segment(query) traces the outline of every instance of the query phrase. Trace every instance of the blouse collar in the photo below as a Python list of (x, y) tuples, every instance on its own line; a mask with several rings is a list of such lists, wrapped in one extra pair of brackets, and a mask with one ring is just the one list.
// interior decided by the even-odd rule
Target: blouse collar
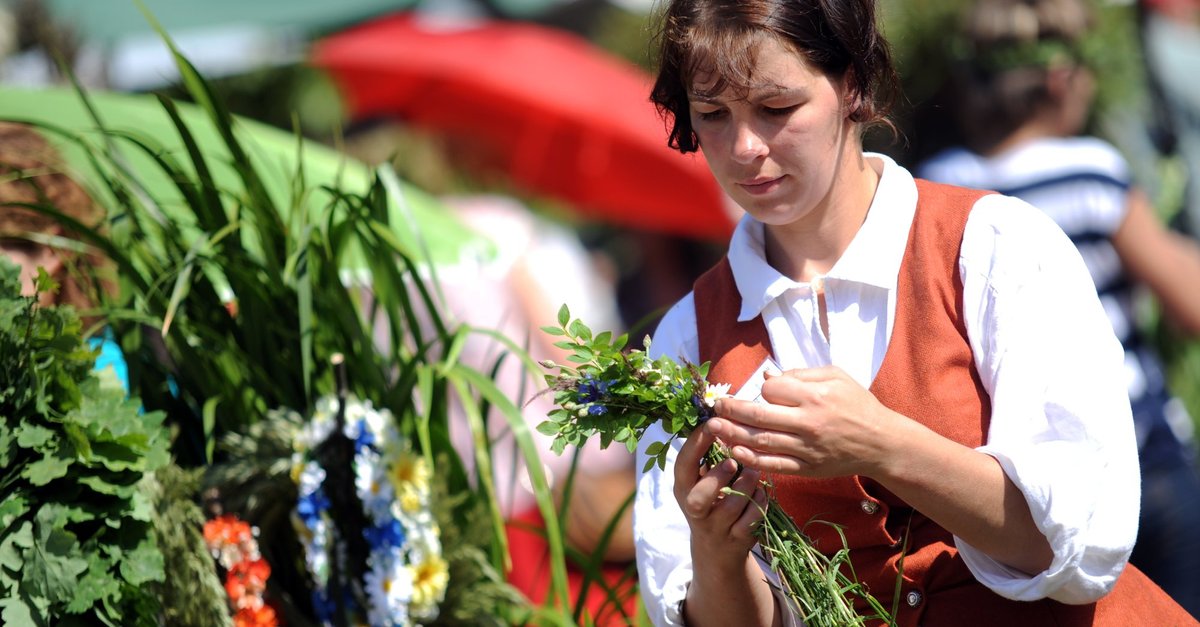
[[(855, 282), (886, 290), (894, 290), (916, 207), (917, 191), (912, 175), (886, 155), (866, 152), (864, 157), (882, 162), (882, 174), (874, 197), (863, 224), (841, 257), (824, 277), (825, 281)], [(765, 257), (764, 225), (747, 214), (740, 220), (730, 241), (728, 256), (735, 281), (743, 301), (738, 321), (746, 321), (758, 316), (769, 303), (790, 289), (810, 286), (787, 278), (768, 264)]]

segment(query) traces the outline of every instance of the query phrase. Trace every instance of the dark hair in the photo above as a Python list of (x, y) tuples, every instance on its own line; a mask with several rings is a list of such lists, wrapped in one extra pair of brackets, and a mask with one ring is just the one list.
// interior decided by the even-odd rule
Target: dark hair
[(1056, 66), (1078, 67), (1087, 65), (1088, 52), (1085, 45), (1094, 19), (1087, 0), (976, 0), (964, 14), (952, 55), (956, 60), (952, 74), (959, 100), (957, 113), (967, 146), (976, 151), (986, 152), (1029, 120), (1049, 97), (1046, 78), (1049, 68)]
[(851, 101), (849, 119), (864, 124), (887, 123), (886, 116), (898, 92), (898, 80), (886, 41), (876, 25), (875, 0), (672, 0), (661, 15), (658, 30), (659, 72), (650, 97), (669, 126), (668, 145), (685, 153), (698, 149), (698, 140), (691, 125), (687, 92), (698, 75), (710, 74), (717, 79), (704, 95), (715, 95), (729, 88), (746, 92), (754, 86), (754, 45), (771, 36), (792, 48), (829, 77), (848, 76)]

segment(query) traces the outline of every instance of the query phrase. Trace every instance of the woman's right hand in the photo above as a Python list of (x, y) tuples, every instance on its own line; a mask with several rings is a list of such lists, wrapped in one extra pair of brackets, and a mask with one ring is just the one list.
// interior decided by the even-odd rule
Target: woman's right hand
[[(706, 427), (702, 426), (694, 431), (683, 444), (674, 465), (674, 495), (690, 526), (694, 569), (699, 570), (711, 562), (716, 569), (742, 565), (756, 542), (754, 531), (762, 517), (766, 502), (765, 490), (759, 485), (760, 471), (745, 467), (738, 474), (738, 464), (732, 459), (727, 459), (711, 469), (703, 464), (704, 456), (716, 439)], [(729, 494), (722, 490), (727, 487), (732, 490)]]
[(702, 464), (705, 455), (716, 439), (708, 429), (702, 425), (685, 440), (674, 463), (674, 495), (690, 527), (693, 579), (688, 589), (684, 617), (687, 625), (779, 625), (780, 614), (757, 559), (750, 553), (756, 542), (754, 531), (762, 519), (767, 500), (765, 490), (759, 485), (760, 471), (744, 467), (739, 474), (735, 460), (728, 459), (710, 469)]

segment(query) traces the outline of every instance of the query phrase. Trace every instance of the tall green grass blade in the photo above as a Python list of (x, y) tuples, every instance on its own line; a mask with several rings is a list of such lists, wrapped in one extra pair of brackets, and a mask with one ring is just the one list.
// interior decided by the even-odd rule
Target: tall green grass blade
[[(448, 380), (458, 394), (472, 437), (477, 481), (486, 497), (495, 539), (502, 545), (502, 555), (508, 555), (504, 518), (500, 510), (491, 472), (493, 466), (487, 443), (488, 435), (483, 424), (478, 406), (467, 382), (459, 377), (451, 375)], [(506, 565), (509, 569), (512, 565)]]
[(494, 406), (507, 420), (513, 437), (526, 461), (528, 474), (533, 487), (534, 495), (546, 529), (547, 543), (550, 550), (551, 588), (548, 598), (551, 603), (561, 602), (564, 608), (570, 601), (567, 583), (563, 537), (551, 491), (543, 470), (537, 445), (533, 441), (529, 428), (517, 406), (489, 379), (482, 374), (459, 364), (452, 369), (453, 373), (467, 382)]
[[(195, 171), (195, 182), (189, 177), (176, 175), (177, 186), (184, 194), (189, 206), (197, 216), (199, 227), (204, 230), (211, 231), (221, 228), (227, 220), (216, 182), (208, 166), (207, 162), (194, 136), (182, 118), (174, 101), (159, 93), (157, 97), (178, 132)], [(194, 186), (185, 183), (192, 183), (199, 189), (189, 194), (187, 188)]]

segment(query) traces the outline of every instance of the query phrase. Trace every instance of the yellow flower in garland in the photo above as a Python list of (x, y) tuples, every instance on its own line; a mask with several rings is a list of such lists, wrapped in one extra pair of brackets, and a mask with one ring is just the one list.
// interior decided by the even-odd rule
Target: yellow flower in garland
[(423, 490), (428, 488), (431, 472), (424, 458), (410, 451), (406, 451), (394, 457), (390, 475), (394, 486), (398, 489), (405, 484), (411, 484)]
[(429, 484), (431, 476), (431, 471), (424, 458), (408, 450), (393, 455), (388, 471), (388, 475), (402, 510), (407, 513), (412, 513), (424, 508), (429, 492)]
[(413, 615), (424, 617), (431, 610), (435, 611), (439, 603), (443, 600), (449, 581), (448, 563), (438, 554), (433, 552), (427, 552), (419, 562), (410, 566), (413, 582), (411, 606)]

